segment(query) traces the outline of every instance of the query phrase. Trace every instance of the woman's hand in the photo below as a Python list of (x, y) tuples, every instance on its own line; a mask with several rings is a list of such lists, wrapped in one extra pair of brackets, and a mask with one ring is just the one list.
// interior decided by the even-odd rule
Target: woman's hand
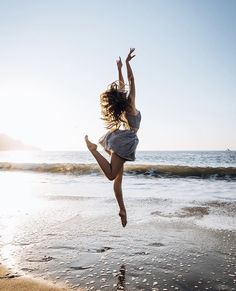
[(121, 70), (123, 64), (122, 63), (121, 58), (120, 56), (118, 60), (116, 60), (117, 64), (118, 71), (119, 70)]
[(136, 56), (131, 54), (135, 51), (135, 48), (130, 48), (130, 51), (126, 59), (126, 62), (128, 62), (133, 58)]
[(121, 59), (121, 58), (120, 56), (118, 60), (116, 60), (117, 64), (118, 71), (119, 85), (119, 89), (123, 89), (124, 87), (124, 80), (122, 72), (122, 64), (123, 66)]

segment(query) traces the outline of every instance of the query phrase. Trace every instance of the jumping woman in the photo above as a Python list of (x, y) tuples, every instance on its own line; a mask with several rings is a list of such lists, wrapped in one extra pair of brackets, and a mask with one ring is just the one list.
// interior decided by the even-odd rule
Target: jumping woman
[[(127, 74), (129, 87), (129, 92), (125, 90), (125, 85), (122, 73), (122, 62), (120, 56), (117, 62), (119, 81), (111, 83), (107, 90), (100, 95), (100, 100), (102, 117), (108, 130), (106, 134), (99, 139), (99, 142), (111, 157), (110, 162), (97, 151), (97, 145), (88, 140), (88, 135), (85, 136), (85, 140), (88, 148), (98, 163), (105, 175), (110, 180), (114, 180), (114, 191), (120, 209), (119, 214), (123, 227), (125, 227), (127, 223), (127, 215), (122, 192), (122, 182), (124, 163), (127, 161), (135, 161), (135, 152), (139, 141), (137, 135), (141, 120), (141, 113), (136, 109), (135, 102), (135, 83), (133, 73), (129, 62), (136, 56), (131, 54), (136, 50), (132, 47), (126, 59)], [(122, 124), (123, 129), (120, 128)]]

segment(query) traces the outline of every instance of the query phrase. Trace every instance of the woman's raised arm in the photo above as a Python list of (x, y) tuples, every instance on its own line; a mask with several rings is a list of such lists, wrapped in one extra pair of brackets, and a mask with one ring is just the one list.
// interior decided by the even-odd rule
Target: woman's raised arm
[(136, 113), (135, 100), (135, 94), (136, 96), (135, 87), (135, 83), (133, 73), (130, 65), (130, 61), (136, 56), (131, 54), (136, 50), (133, 48), (131, 48), (129, 53), (126, 59), (127, 75), (130, 88), (129, 98), (130, 104), (131, 107), (134, 114)]
[(123, 66), (121, 59), (121, 57), (118, 57), (120, 58), (116, 61), (117, 63), (118, 72), (119, 84), (119, 89), (125, 88), (123, 87), (125, 86), (124, 79), (122, 73), (122, 64)]

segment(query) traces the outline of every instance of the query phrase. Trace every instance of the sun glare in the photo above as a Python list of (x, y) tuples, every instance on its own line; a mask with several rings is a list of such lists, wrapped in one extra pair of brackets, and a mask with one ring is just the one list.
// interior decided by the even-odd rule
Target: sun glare
[(29, 215), (33, 212), (40, 208), (43, 202), (39, 198), (35, 196), (35, 192), (25, 173), (14, 172), (4, 173), (0, 172), (0, 197), (1, 201), (0, 205), (1, 221), (1, 227), (3, 227), (1, 233), (1, 239), (3, 243), (1, 250), (1, 256), (7, 265), (14, 268), (15, 264), (15, 258), (14, 253), (16, 248), (19, 248), (19, 246), (12, 244), (18, 231), (21, 229), (18, 227), (23, 225), (25, 220), (29, 219)]
[(0, 109), (0, 133), (4, 133), (29, 145), (36, 147), (49, 149), (55, 147), (55, 140), (61, 135), (60, 133), (64, 130), (66, 133), (66, 122), (69, 118), (66, 110), (65, 109), (66, 105), (63, 103), (62, 98), (58, 97), (58, 92), (52, 91), (56, 88), (51, 88), (48, 80), (37, 80), (37, 81), (21, 77), (23, 78), (12, 78), (10, 85), (8, 80), (0, 89), (1, 104)]
[(26, 173), (9, 172), (4, 174), (0, 173), (1, 195), (0, 211), (2, 215), (13, 215), (20, 212), (25, 212), (29, 211), (30, 212), (35, 209), (39, 207), (40, 201), (36, 196), (35, 198), (34, 192), (31, 185), (28, 181)]

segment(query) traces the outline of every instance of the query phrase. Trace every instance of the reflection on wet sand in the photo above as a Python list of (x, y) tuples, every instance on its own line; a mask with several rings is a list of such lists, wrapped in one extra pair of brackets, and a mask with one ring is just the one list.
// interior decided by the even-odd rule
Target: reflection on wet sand
[(127, 290), (125, 288), (125, 265), (121, 265), (118, 276), (117, 291), (123, 290)]

